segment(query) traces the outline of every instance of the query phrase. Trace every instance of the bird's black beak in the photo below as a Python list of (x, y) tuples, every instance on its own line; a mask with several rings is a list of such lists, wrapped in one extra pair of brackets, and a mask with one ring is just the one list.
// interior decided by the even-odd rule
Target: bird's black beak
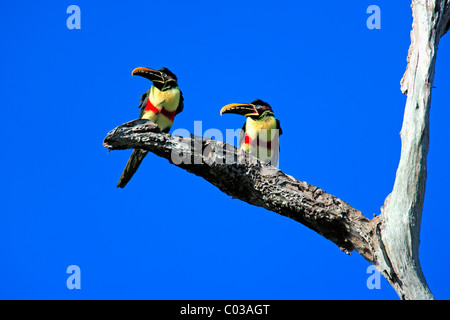
[(247, 117), (249, 116), (258, 115), (258, 113), (255, 106), (252, 104), (233, 103), (225, 106), (220, 110), (220, 114), (228, 113), (232, 113), (242, 115)]
[(137, 75), (146, 78), (154, 83), (159, 83), (164, 84), (164, 78), (161, 72), (159, 71), (148, 68), (142, 67), (138, 67), (132, 71), (132, 75)]

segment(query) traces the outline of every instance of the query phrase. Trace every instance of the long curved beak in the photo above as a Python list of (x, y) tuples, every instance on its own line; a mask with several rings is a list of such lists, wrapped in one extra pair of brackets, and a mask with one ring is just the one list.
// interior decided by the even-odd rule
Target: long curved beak
[(164, 79), (161, 72), (153, 69), (142, 67), (137, 67), (139, 68), (135, 68), (132, 72), (132, 75), (136, 75), (144, 77), (153, 82), (155, 82), (164, 83)]
[(258, 115), (258, 113), (254, 105), (252, 104), (234, 103), (224, 106), (220, 111), (220, 115), (224, 114), (225, 113), (232, 113), (242, 115), (247, 117), (250, 116), (254, 115)]

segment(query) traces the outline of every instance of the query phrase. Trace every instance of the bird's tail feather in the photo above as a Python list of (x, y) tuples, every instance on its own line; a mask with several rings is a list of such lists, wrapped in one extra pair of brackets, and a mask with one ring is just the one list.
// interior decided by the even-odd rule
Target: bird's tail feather
[(135, 149), (131, 155), (121, 176), (118, 182), (117, 187), (124, 188), (133, 176), (139, 167), (141, 163), (145, 157), (147, 155), (148, 151), (140, 149)]

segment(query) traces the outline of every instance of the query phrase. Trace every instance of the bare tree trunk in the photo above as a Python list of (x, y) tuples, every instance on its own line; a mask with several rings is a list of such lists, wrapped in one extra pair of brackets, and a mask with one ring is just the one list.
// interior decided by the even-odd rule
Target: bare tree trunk
[(426, 162), (429, 140), (429, 113), (436, 55), (439, 40), (450, 28), (450, 0), (419, 0), (412, 3), (414, 21), (408, 57), (408, 65), (401, 82), (401, 89), (407, 96), (401, 136), (402, 146), (400, 160), (393, 189), (381, 210), (381, 215), (369, 220), (359, 211), (343, 201), (314, 186), (298, 180), (271, 166), (266, 165), (243, 151), (225, 143), (194, 136), (190, 138), (173, 137), (169, 134), (159, 133), (155, 124), (146, 120), (136, 120), (122, 125), (109, 132), (104, 142), (105, 147), (112, 150), (129, 149), (145, 149), (192, 173), (202, 177), (230, 196), (267, 209), (296, 220), (327, 238), (348, 254), (354, 249), (380, 271), (396, 291), (401, 299), (433, 299), (422, 272), (419, 259), (420, 225), (426, 185)]
[(431, 97), (431, 91), (434, 78), (436, 55), (440, 38), (449, 28), (449, 1), (432, 1), (413, 1), (412, 5), (413, 17), (413, 28), (411, 32), (411, 43), (408, 53), (408, 65), (405, 73), (401, 81), (402, 92), (407, 95), (404, 117), (401, 133), (402, 148), (400, 160), (393, 189), (391, 193), (387, 198), (382, 209), (382, 220), (377, 229), (379, 245), (374, 255), (376, 265), (379, 271), (383, 273), (402, 299), (432, 299), (433, 297), (426, 283), (419, 260), (420, 226), (425, 193), (426, 179), (426, 161), (429, 143), (429, 116)]

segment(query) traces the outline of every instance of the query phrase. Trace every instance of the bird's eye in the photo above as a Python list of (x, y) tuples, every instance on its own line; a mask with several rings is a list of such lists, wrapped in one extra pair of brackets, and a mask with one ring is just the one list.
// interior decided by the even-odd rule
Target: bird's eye
[(167, 74), (166, 73), (162, 73), (163, 77), (167, 77)]

